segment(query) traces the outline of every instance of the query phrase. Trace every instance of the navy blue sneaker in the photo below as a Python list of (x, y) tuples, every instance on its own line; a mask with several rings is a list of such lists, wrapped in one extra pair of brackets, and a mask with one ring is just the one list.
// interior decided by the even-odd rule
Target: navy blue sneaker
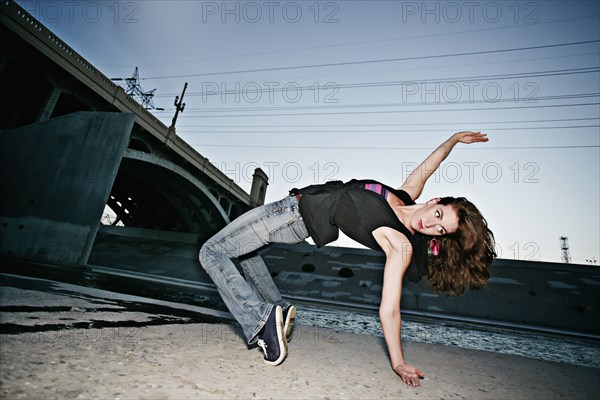
[(283, 314), (281, 306), (274, 306), (266, 322), (259, 340), (258, 339), (258, 344), (262, 349), (264, 353), (264, 362), (269, 365), (275, 366), (280, 364), (283, 361), (287, 354), (287, 347), (284, 334), (283, 333)]
[(284, 326), (283, 331), (284, 335), (286, 339), (286, 343), (291, 341), (293, 324), (297, 314), (296, 307), (291, 304), (283, 313)]

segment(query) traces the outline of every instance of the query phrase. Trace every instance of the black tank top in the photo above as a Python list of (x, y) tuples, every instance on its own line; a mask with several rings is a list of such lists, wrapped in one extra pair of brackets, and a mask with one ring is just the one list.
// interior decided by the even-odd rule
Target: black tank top
[(426, 238), (420, 233), (412, 234), (400, 221), (387, 201), (384, 196), (386, 192), (392, 193), (406, 205), (416, 204), (405, 191), (394, 189), (388, 186), (372, 180), (352, 180), (346, 183), (339, 181), (334, 181), (321, 185), (314, 185), (304, 188), (291, 190), (292, 194), (302, 194), (300, 201), (300, 211), (308, 231), (315, 243), (320, 247), (338, 238), (340, 230), (349, 237), (365, 246), (378, 251), (383, 251), (371, 233), (379, 227), (389, 227), (403, 233), (409, 240), (413, 248), (413, 254), (410, 267), (406, 274), (409, 280), (417, 281), (423, 276), (428, 274), (427, 263), (427, 251)]

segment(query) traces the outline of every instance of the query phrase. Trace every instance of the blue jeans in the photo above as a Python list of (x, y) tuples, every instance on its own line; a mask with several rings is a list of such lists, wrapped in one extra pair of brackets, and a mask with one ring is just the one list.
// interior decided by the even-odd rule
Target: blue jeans
[(258, 339), (257, 335), (263, 327), (275, 305), (280, 305), (285, 310), (291, 305), (282, 298), (262, 258), (258, 254), (240, 261), (244, 276), (240, 272), (232, 260), (252, 252), (270, 243), (296, 243), (306, 239), (309, 235), (299, 212), (297, 199), (292, 195), (281, 200), (255, 208), (242, 215), (230, 223), (205, 243), (200, 250), (200, 263), (212, 279), (229, 310), (241, 326), (249, 344), (255, 343)]

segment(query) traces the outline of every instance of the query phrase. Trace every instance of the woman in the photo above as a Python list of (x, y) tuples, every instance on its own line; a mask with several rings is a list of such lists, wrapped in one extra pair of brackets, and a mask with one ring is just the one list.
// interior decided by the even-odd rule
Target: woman
[[(375, 181), (355, 180), (345, 183), (336, 181), (294, 190), (285, 199), (253, 209), (233, 221), (203, 245), (200, 254), (200, 262), (213, 280), (229, 310), (240, 324), (249, 344), (257, 343), (264, 351), (264, 362), (270, 365), (280, 365), (287, 353), (287, 342), (290, 337), (296, 311), (295, 307), (281, 297), (262, 259), (253, 252), (269, 243), (297, 243), (310, 236), (319, 247), (336, 239), (340, 229), (351, 238), (368, 247), (384, 252), (386, 256), (381, 303), (379, 313), (382, 327), (394, 372), (408, 385), (417, 386), (424, 372), (406, 363), (402, 352), (400, 304), (403, 277), (418, 281), (422, 275), (429, 275), (429, 282), (434, 290), (450, 295), (460, 294), (469, 288), (479, 289), (485, 286), (489, 277), (488, 269), (495, 255), (493, 235), (479, 211), (464, 198), (435, 198), (424, 204), (415, 204), (415, 200), (421, 195), (424, 185), (457, 143), (487, 142), (489, 138), (479, 132), (459, 132), (450, 137), (410, 174), (400, 189), (396, 190)], [(232, 260), (238, 258), (245, 276), (240, 273)]]

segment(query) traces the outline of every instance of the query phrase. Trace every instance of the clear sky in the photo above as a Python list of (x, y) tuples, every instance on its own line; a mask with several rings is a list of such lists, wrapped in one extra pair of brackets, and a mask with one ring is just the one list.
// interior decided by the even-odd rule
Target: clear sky
[[(18, 1), (21, 5), (110, 78), (129, 78), (137, 65), (144, 90), (156, 89), (154, 114), (168, 126), (174, 113), (173, 101), (187, 81), (186, 107), (176, 123), (179, 135), (249, 192), (254, 168), (261, 167), (270, 177), (267, 202), (286, 196), (289, 189), (333, 179), (373, 178), (398, 188), (410, 170), (453, 132), (469, 129), (489, 133), (490, 143), (457, 147), (428, 184), (419, 201), (442, 195), (465, 196), (479, 206), (495, 234), (501, 258), (561, 261), (560, 236), (568, 236), (572, 262), (586, 264), (586, 260), (600, 259), (600, 31), (600, 10), (598, 1), (178, 1), (72, 1)], [(342, 238), (332, 245), (353, 245), (351, 240)]]

